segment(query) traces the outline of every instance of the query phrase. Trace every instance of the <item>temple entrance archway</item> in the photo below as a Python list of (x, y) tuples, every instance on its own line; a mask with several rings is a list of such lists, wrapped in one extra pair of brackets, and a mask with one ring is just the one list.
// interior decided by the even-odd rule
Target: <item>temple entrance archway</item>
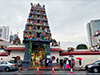
[(29, 65), (34, 66), (42, 66), (43, 60), (43, 51), (44, 53), (43, 49), (42, 44), (34, 44), (33, 42), (32, 47), (31, 60), (31, 64)]

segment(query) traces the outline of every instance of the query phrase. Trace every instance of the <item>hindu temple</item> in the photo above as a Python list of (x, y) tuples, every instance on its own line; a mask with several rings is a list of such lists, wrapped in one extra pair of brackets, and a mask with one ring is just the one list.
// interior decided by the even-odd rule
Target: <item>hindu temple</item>
[[(49, 26), (47, 17), (45, 9), (45, 5), (35, 4), (33, 5), (31, 2), (31, 7), (27, 21), (26, 25), (25, 26), (25, 30), (23, 32), (23, 41), (25, 45), (25, 52), (23, 64), (22, 66), (25, 67), (30, 67), (28, 66), (36, 64), (38, 65), (43, 61), (43, 57), (44, 58), (50, 59), (48, 60), (51, 61), (50, 56), (50, 49), (51, 35), (50, 28)], [(49, 66), (53, 64), (51, 63), (53, 62), (49, 63)]]

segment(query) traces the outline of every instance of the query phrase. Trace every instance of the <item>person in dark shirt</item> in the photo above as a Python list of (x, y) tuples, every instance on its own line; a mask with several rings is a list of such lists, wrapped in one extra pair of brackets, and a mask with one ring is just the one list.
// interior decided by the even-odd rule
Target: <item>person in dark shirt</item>
[(59, 58), (56, 59), (57, 65), (59, 65)]

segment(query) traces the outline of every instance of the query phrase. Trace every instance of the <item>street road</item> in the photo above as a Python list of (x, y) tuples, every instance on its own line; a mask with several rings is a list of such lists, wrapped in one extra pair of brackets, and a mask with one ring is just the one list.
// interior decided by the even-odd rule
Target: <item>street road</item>
[(73, 74), (70, 73), (70, 71), (54, 71), (56, 72), (52, 74), (52, 71), (39, 71), (39, 72), (38, 74), (36, 70), (23, 70), (25, 71), (21, 71), (20, 73), (17, 71), (4, 72), (0, 72), (0, 75), (100, 75), (100, 73), (89, 73), (85, 71), (73, 71)]

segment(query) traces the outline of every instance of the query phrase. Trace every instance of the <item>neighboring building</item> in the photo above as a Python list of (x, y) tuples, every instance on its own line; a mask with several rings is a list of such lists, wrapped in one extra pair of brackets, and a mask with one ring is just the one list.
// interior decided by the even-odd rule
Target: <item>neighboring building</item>
[(100, 32), (100, 19), (96, 20), (92, 20), (88, 23), (87, 23), (86, 27), (87, 25), (87, 33), (89, 45), (90, 48), (91, 46), (92, 48), (93, 44), (92, 38), (96, 31), (99, 30)]
[(0, 26), (0, 37), (8, 41), (9, 41), (9, 26)]
[(93, 46), (100, 45), (100, 31), (98, 29), (97, 32), (93, 35), (92, 39), (93, 43), (92, 42)]
[(2, 46), (6, 47), (12, 44), (8, 42), (1, 38), (0, 39), (0, 46)]
[(7, 56), (8, 54), (8, 52), (6, 51), (3, 50), (8, 46), (11, 45), (10, 43), (1, 38), (0, 39), (0, 56)]
[(10, 44), (13, 40), (13, 35), (10, 35)]

